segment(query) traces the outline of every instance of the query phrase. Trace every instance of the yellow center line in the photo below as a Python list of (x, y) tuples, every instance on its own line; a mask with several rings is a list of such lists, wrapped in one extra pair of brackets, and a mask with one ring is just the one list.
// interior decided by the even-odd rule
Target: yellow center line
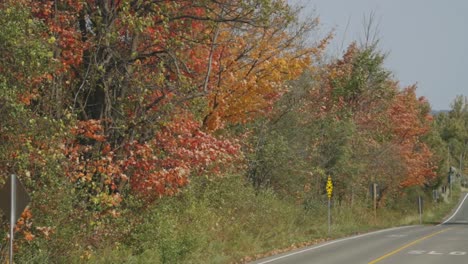
[(451, 229), (452, 228), (446, 228), (446, 229), (433, 233), (424, 237), (420, 238), (405, 245), (397, 249), (378, 258), (368, 263), (369, 264), (373, 264), (379, 262), (384, 259), (389, 257), (403, 250), (404, 249), (409, 247), (422, 241), (432, 237), (436, 235)]

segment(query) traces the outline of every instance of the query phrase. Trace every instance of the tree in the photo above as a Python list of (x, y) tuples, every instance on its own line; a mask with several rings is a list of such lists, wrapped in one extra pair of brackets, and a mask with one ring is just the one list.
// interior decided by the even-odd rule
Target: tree
[(268, 28), (264, 26), (247, 29), (237, 24), (229, 25), (221, 35), (217, 47), (220, 52), (216, 60), (216, 66), (213, 70), (211, 80), (209, 98), (209, 111), (204, 120), (205, 125), (211, 130), (224, 126), (224, 123), (241, 123), (249, 120), (256, 116), (269, 112), (272, 108), (274, 103), (287, 89), (285, 81), (297, 79), (302, 72), (310, 66), (312, 56), (318, 56), (324, 49), (330, 37), (322, 39), (316, 46), (309, 48), (304, 48), (302, 44), (307, 33), (315, 29), (318, 20), (314, 20), (309, 23), (299, 24), (295, 19), (295, 14), (280, 14), (281, 10), (287, 9), (287, 5), (281, 5), (270, 19)]
[(448, 114), (442, 113), (437, 116), (438, 128), (440, 134), (442, 138), (447, 144), (448, 154), (451, 163), (450, 166), (456, 167), (463, 173), (466, 166), (463, 166), (464, 162), (466, 164), (468, 148), (468, 134), (467, 130), (468, 126), (468, 101), (466, 97), (461, 96), (457, 96), (451, 105), (451, 109)]
[[(210, 163), (201, 166), (198, 159), (192, 158), (193, 152), (209, 160), (224, 155), (236, 156), (236, 142), (213, 136), (214, 130), (221, 128), (226, 124), (244, 122), (261, 113), (267, 112), (285, 90), (284, 82), (295, 78), (308, 66), (311, 56), (318, 55), (326, 43), (326, 39), (309, 49), (303, 46), (304, 35), (315, 28), (316, 21), (300, 23), (296, 19), (297, 11), (292, 9), (283, 1), (276, 0), (234, 1), (121, 1), (87, 0), (82, 1), (52, 0), (35, 1), (23, 0), (32, 5), (33, 15), (48, 27), (42, 38), (54, 46), (53, 59), (61, 64), (49, 73), (51, 83), (37, 91), (37, 113), (55, 118), (76, 117), (77, 121), (70, 129), (72, 137), (68, 140), (64, 151), (70, 161), (67, 167), (68, 174), (73, 181), (81, 182), (93, 197), (101, 192), (110, 195), (126, 193), (127, 188), (137, 193), (153, 192), (155, 197), (174, 193), (176, 188), (186, 185), (189, 174), (216, 172), (205, 167), (216, 167)], [(170, 140), (171, 136), (183, 137), (181, 142)], [(186, 124), (188, 131), (177, 130)]]
[[(280, 132), (281, 138), (293, 146), (291, 134), (286, 127), (282, 128), (278, 125), (294, 122), (290, 127), (294, 127), (301, 143), (296, 151), (306, 155), (292, 155), (294, 160), (313, 165), (305, 167), (310, 171), (321, 171), (326, 175), (331, 175), (336, 185), (335, 191), (340, 202), (345, 201), (352, 203), (357, 198), (365, 198), (368, 194), (369, 183), (377, 183), (379, 187), (379, 204), (383, 205), (387, 197), (401, 192), (404, 188), (415, 185), (423, 186), (435, 179), (435, 170), (439, 160), (435, 158), (424, 140), (430, 129), (431, 119), (428, 106), (423, 98), (417, 99), (415, 93), (416, 86), (400, 89), (388, 70), (383, 65), (384, 57), (377, 49), (375, 45), (368, 45), (362, 48), (352, 43), (341, 59), (333, 60), (308, 77), (304, 76), (303, 81), (293, 83), (296, 87), (283, 98), (296, 98), (293, 94), (300, 94), (302, 98), (294, 102), (297, 106), (290, 108), (285, 104), (278, 104), (277, 115), (284, 120), (275, 120), (275, 126), (267, 126), (276, 133)], [(316, 175), (321, 179), (313, 184), (320, 185), (324, 175)], [(275, 172), (269, 172), (269, 179), (274, 179)], [(304, 178), (297, 176), (296, 181), (300, 181)]]
[(432, 118), (429, 113), (429, 108), (424, 106), (427, 104), (424, 98), (417, 99), (415, 94), (416, 86), (409, 86), (397, 95), (392, 106), (389, 110), (389, 114), (391, 118), (393, 131), (394, 135), (393, 142), (398, 145), (400, 152), (405, 162), (407, 177), (401, 184), (404, 187), (415, 185), (422, 185), (436, 176), (435, 171), (436, 167), (432, 158), (432, 152), (425, 143), (420, 139), (429, 132)]

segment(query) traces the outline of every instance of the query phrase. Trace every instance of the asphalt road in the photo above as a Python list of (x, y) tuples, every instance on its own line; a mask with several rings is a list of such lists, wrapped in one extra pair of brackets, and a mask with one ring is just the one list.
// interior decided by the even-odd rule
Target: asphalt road
[(255, 261), (251, 264), (340, 264), (367, 263), (372, 264), (376, 263), (383, 264), (403, 264), (407, 263), (416, 264), (468, 264), (468, 194), (465, 194), (453, 214), (443, 223), (439, 225), (427, 226), (418, 225), (393, 228), (332, 241)]

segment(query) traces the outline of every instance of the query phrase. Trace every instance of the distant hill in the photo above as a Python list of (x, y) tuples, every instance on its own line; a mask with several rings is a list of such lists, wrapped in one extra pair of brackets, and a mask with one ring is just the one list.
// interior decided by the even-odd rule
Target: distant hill
[(441, 113), (447, 113), (451, 110), (433, 110), (432, 109), (431, 114), (435, 116), (436, 115), (440, 114)]

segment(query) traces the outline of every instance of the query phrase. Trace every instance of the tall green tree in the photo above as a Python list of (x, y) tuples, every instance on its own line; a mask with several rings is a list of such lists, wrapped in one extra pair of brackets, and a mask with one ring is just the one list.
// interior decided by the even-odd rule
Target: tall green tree
[(468, 148), (468, 99), (464, 96), (457, 96), (451, 104), (451, 110), (447, 113), (442, 113), (438, 114), (437, 119), (438, 128), (442, 139), (446, 142), (448, 154), (447, 157), (449, 166), (457, 168), (462, 173), (466, 174), (466, 167)]

